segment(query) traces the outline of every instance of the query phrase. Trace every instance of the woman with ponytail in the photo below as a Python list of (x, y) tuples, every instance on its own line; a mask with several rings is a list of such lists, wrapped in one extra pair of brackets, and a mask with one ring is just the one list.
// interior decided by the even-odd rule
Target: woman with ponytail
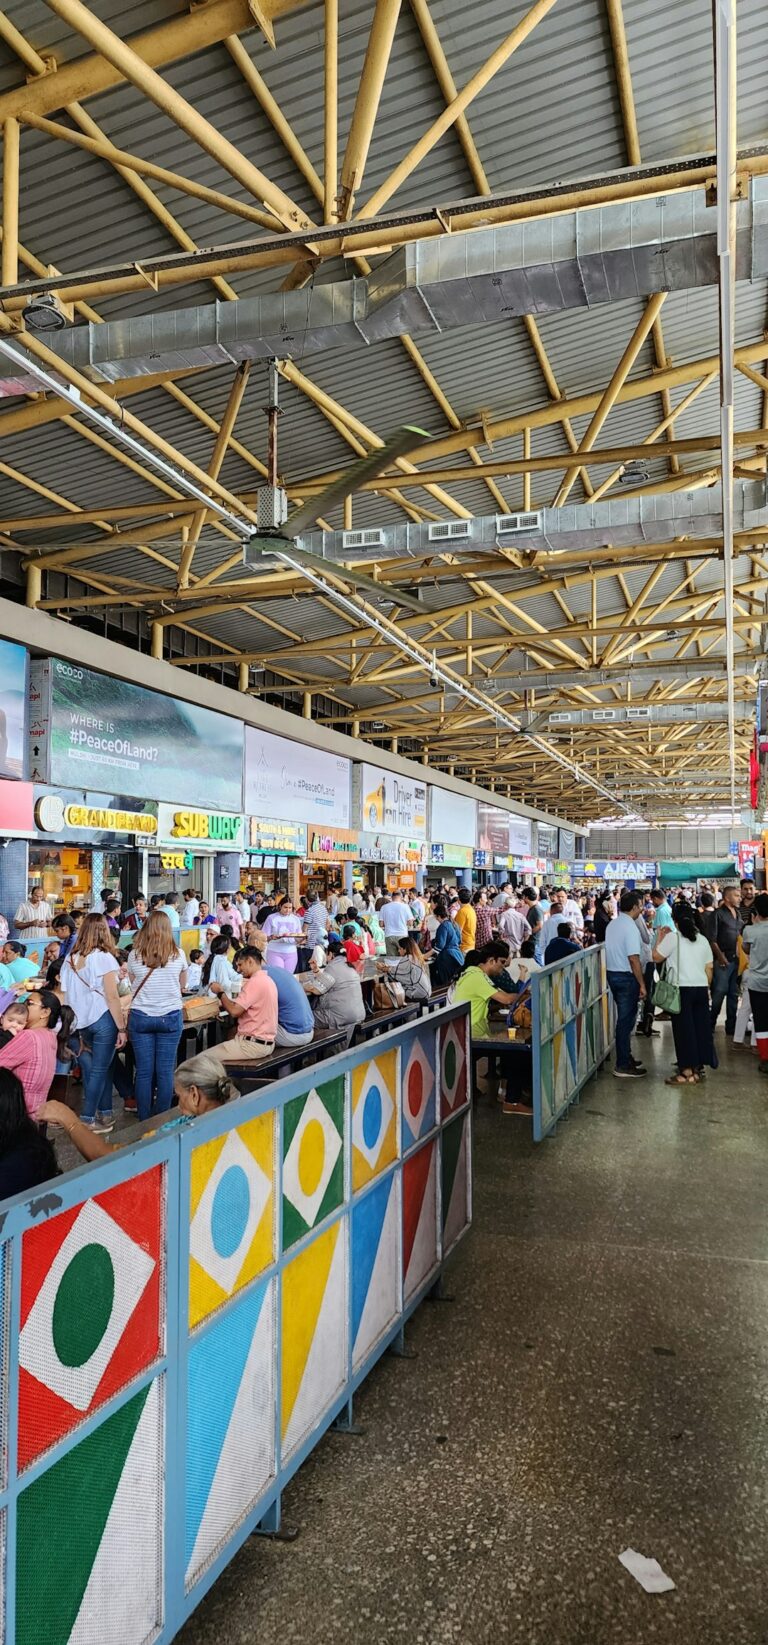
[(714, 1045), (710, 1013), (709, 993), (713, 971), (713, 954), (709, 943), (701, 931), (693, 909), (683, 902), (674, 904), (672, 909), (673, 929), (665, 931), (656, 944), (652, 958), (658, 964), (665, 963), (667, 980), (679, 986), (680, 1010), (671, 1017), (678, 1070), (665, 1084), (676, 1086), (700, 1083), (700, 1070), (707, 1066), (714, 1068), (718, 1066)]

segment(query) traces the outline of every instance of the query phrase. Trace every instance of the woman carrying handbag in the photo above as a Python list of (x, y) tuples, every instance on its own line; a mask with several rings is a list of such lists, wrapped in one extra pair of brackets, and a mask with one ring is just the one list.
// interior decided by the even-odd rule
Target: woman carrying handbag
[(653, 961), (664, 966), (664, 973), (656, 986), (654, 1004), (671, 1015), (678, 1071), (665, 1081), (667, 1085), (676, 1086), (700, 1083), (701, 1071), (705, 1066), (718, 1067), (710, 1017), (709, 991), (713, 972), (713, 954), (709, 943), (699, 930), (692, 910), (682, 902), (672, 907), (673, 930), (665, 930), (654, 950)]
[(170, 1109), (173, 1101), (173, 1085), (177, 1051), (183, 1027), (182, 992), (186, 985), (187, 959), (177, 946), (170, 922), (162, 912), (152, 913), (134, 941), (128, 963), (128, 973), (133, 987), (128, 1020), (128, 1032), (135, 1063), (135, 1091), (139, 1120)]

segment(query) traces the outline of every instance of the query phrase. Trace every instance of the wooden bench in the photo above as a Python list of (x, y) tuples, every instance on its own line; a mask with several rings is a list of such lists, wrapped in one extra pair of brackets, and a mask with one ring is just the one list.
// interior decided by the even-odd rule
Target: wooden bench
[(233, 1059), (223, 1064), (233, 1083), (243, 1090), (252, 1090), (309, 1064), (322, 1062), (335, 1053), (346, 1048), (349, 1030), (343, 1029), (316, 1029), (312, 1040), (304, 1046), (276, 1047), (271, 1055), (262, 1059), (244, 1062)]
[(422, 1013), (427, 1014), (440, 1009), (447, 1004), (448, 987), (447, 984), (444, 988), (434, 989), (428, 1001), (424, 1002), (422, 1006)]
[(394, 1027), (414, 1020), (418, 1017), (420, 1009), (418, 1002), (411, 1002), (403, 1007), (390, 1011), (382, 1011), (374, 1012), (355, 1028), (351, 1043), (354, 1046), (361, 1045)]

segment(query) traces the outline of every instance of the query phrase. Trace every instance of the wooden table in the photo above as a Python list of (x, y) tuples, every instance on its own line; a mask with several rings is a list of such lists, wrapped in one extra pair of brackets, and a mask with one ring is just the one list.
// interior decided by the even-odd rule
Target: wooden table
[(481, 1038), (472, 1036), (471, 1043), (472, 1073), (473, 1091), (476, 1095), (476, 1068), (479, 1060), (501, 1054), (506, 1060), (505, 1074), (509, 1100), (520, 1100), (526, 1074), (530, 1082), (532, 1071), (532, 1047), (530, 1042), (518, 1039), (510, 1040), (506, 1026), (491, 1026), (489, 1034)]

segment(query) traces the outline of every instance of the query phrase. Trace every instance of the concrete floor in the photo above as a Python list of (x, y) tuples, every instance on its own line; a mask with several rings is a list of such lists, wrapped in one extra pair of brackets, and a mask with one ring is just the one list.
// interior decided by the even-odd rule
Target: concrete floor
[[(448, 1270), (454, 1304), (425, 1303), (407, 1330), (416, 1360), (384, 1358), (356, 1401), (364, 1437), (327, 1436), (284, 1497), (285, 1516), (301, 1528), (292, 1546), (250, 1540), (180, 1635), (183, 1645), (287, 1645), (382, 1645), (406, 1639), (414, 1645), (524, 1645), (765, 1645), (768, 1640), (768, 1081), (760, 1080), (753, 1057), (716, 1035), (723, 1066), (701, 1088), (673, 1090), (663, 1084), (673, 1052), (667, 1026), (643, 1056), (654, 1077), (636, 1085), (600, 1075), (554, 1138), (534, 1149), (524, 1120), (504, 1118), (487, 1095), (476, 1108), (475, 1226)], [(678, 1585), (674, 1593), (648, 1597), (617, 1560), (627, 1545), (656, 1558)]]

